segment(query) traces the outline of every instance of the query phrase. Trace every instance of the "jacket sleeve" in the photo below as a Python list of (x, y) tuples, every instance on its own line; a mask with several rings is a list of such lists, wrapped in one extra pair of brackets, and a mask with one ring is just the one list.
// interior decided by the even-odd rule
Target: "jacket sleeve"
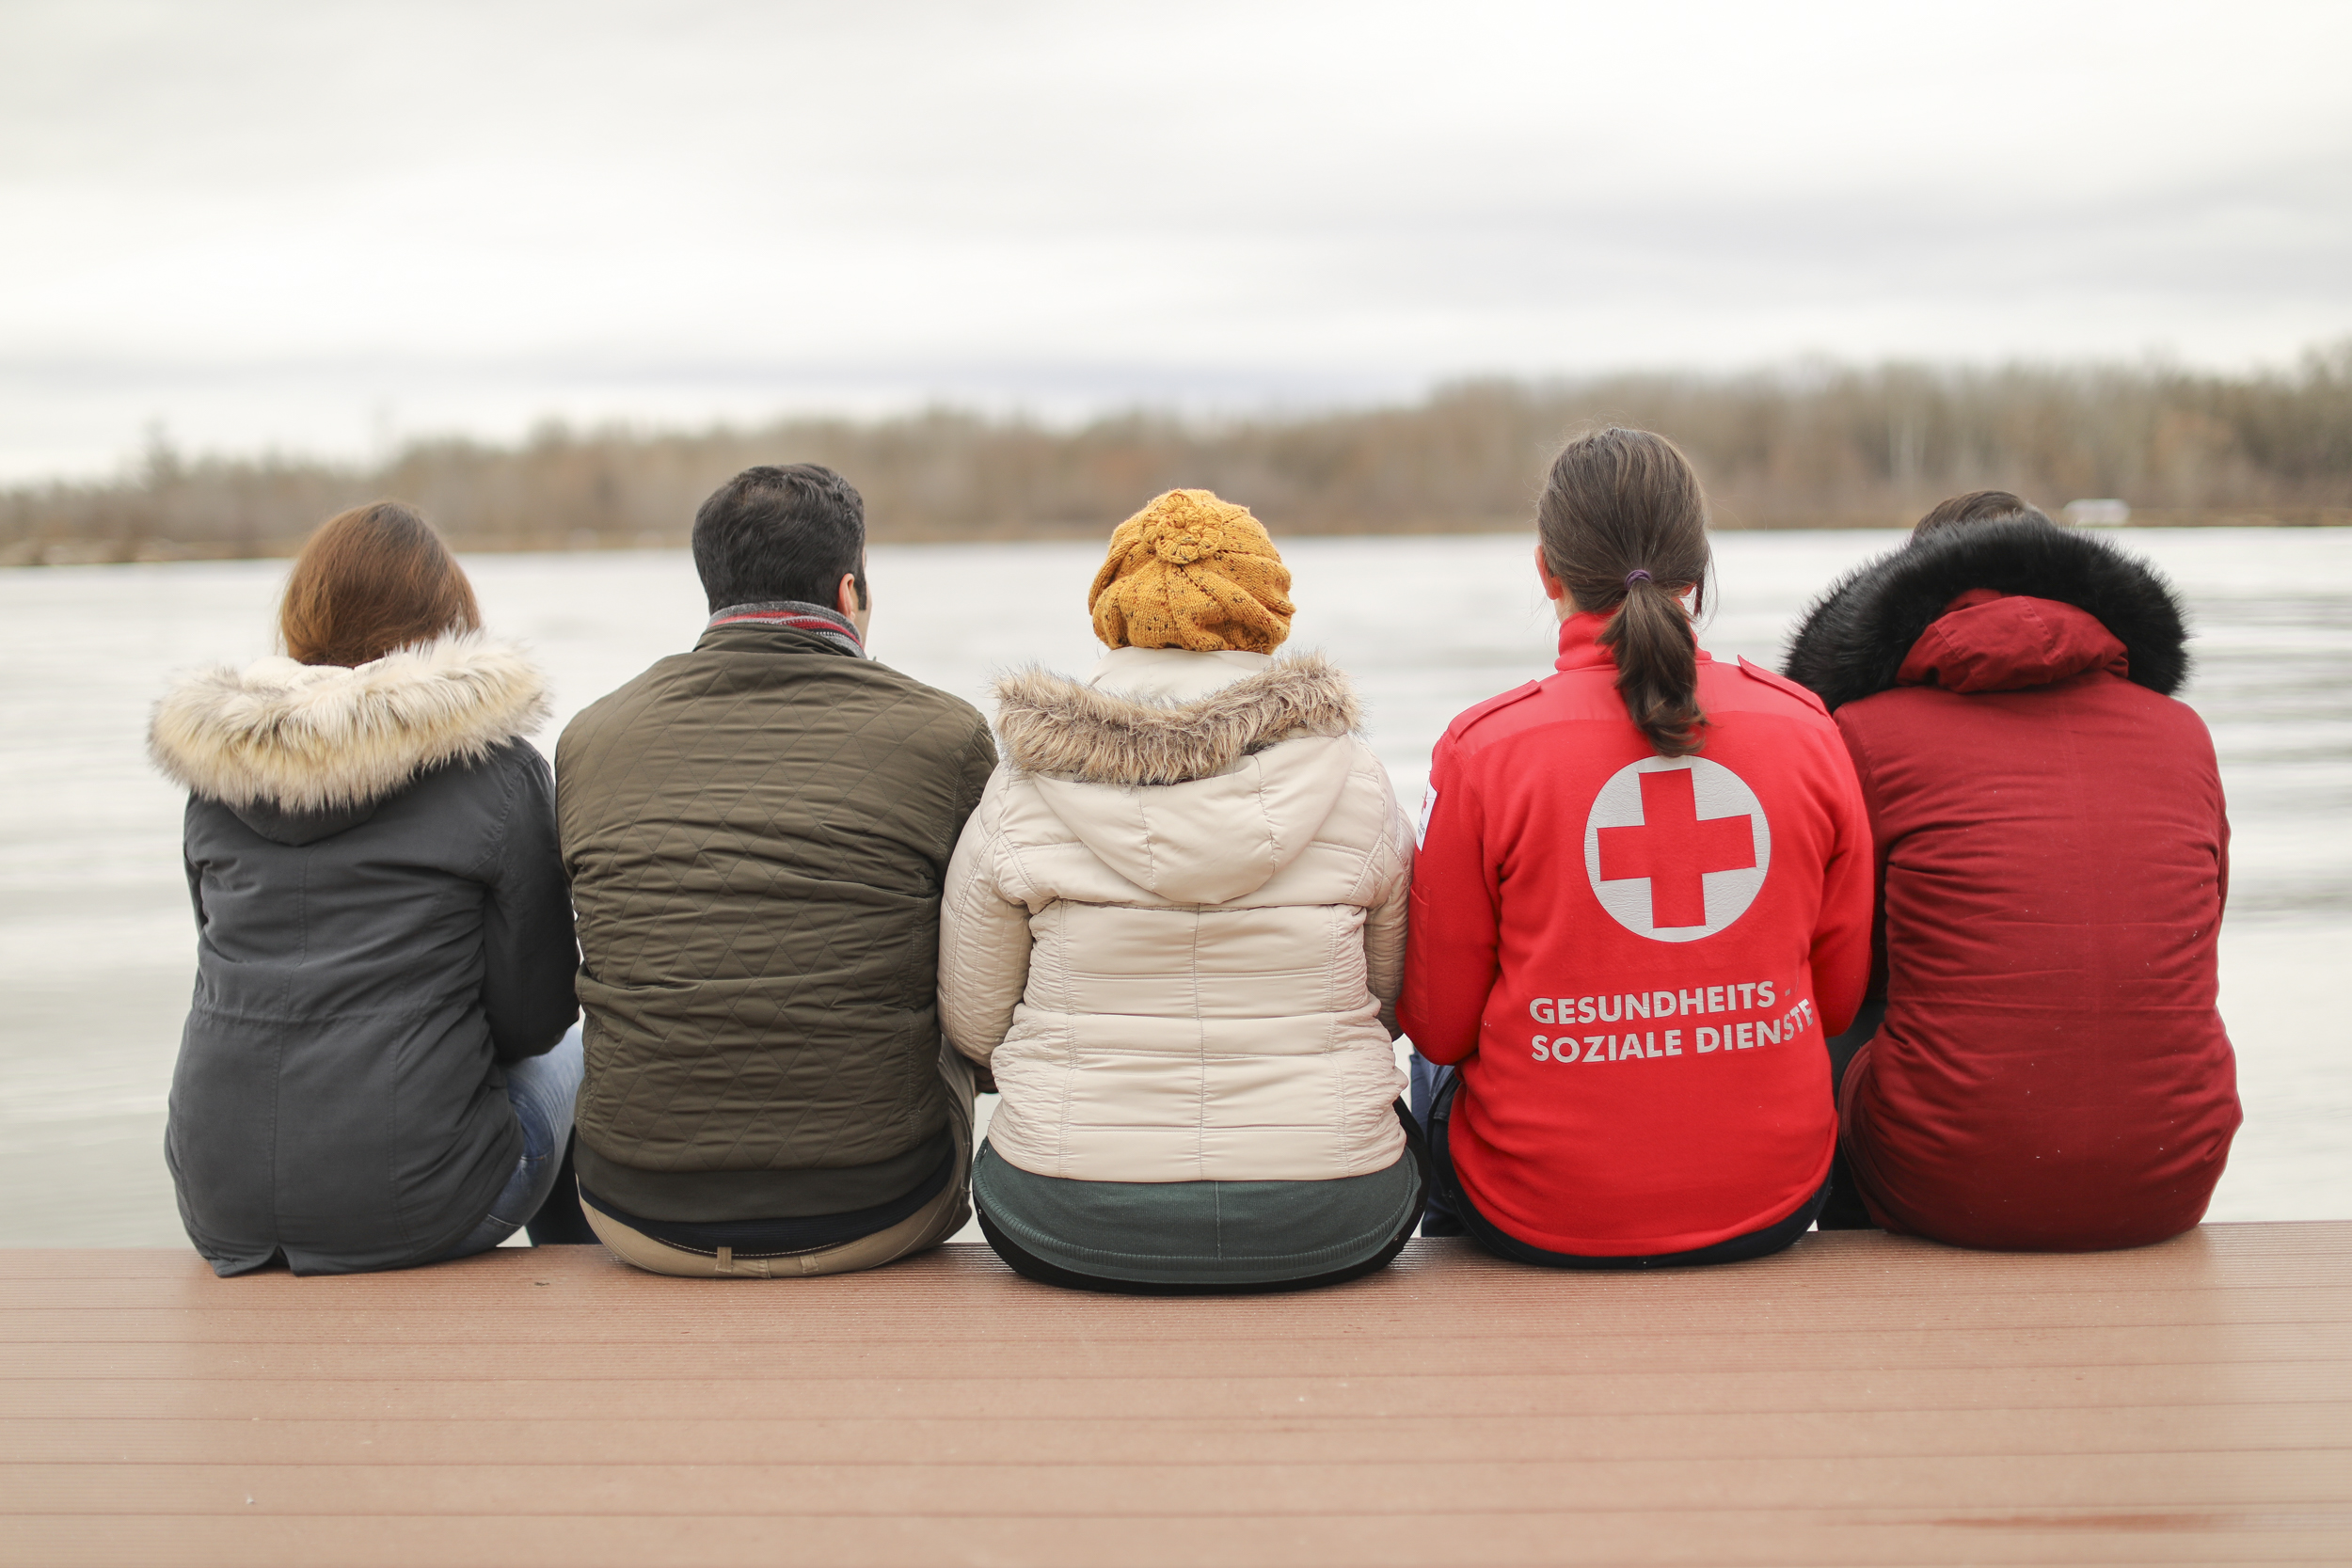
[(2226, 911), (2230, 879), (2230, 826), (2224, 804), (2217, 811), (2217, 908)]
[[(2217, 761), (2208, 760), (2206, 764), (2213, 792), (2216, 839), (2217, 909), (2225, 914), (2229, 892), (2231, 828), (2227, 812), (2226, 792), (2218, 772)], [(2210, 738), (2208, 735), (2207, 744), (2210, 754)]]
[(1811, 949), (1813, 992), (1824, 1037), (1845, 1033), (1861, 1008), (1872, 972), (1874, 918), (1882, 876), (1858, 767), (1867, 768), (1867, 759), (1850, 729), (1838, 725), (1843, 743), (1823, 748), (1831, 772), (1830, 803), (1833, 834)]
[(941, 1024), (950, 1042), (965, 1056), (985, 1067), (1010, 1026), (1012, 1015), (1025, 990), (1031, 949), (1027, 907), (1006, 896), (996, 871), (1004, 801), (1004, 781), (1001, 768), (965, 824), (946, 874), (941, 911), (938, 988)]
[(1398, 1020), (1422, 1056), (1440, 1064), (1458, 1064), (1476, 1050), (1485, 1007), (1499, 974), (1499, 887), (1484, 841), (1483, 808), (1468, 769), (1461, 767), (1452, 736), (1441, 739), (1434, 756), (1418, 849), (1412, 868), (1405, 975), (1398, 1006)]
[(188, 849), (196, 801), (192, 795), (183, 820), (183, 868), (196, 923), (200, 934), (205, 921), (205, 913), (202, 895), (202, 872)]
[(958, 757), (955, 794), (946, 836), (951, 861), (968, 823), (976, 812), (994, 776), (998, 759), (994, 740), (987, 721), (975, 709), (973, 730)]
[(505, 1061), (541, 1054), (553, 1048), (579, 1015), (573, 987), (579, 957), (567, 884), (557, 842), (552, 778), (546, 759), (527, 742), (516, 738), (501, 762), (510, 778), (506, 807), (485, 880), (484, 1006), (498, 1057)]
[(1393, 1040), (1402, 1031), (1397, 1021), (1397, 1001), (1403, 983), (1413, 861), (1412, 831), (1388, 785), (1385, 769), (1375, 760), (1390, 822), (1375, 870), (1379, 878), (1376, 901), (1368, 909), (1362, 934), (1370, 992), (1379, 1005), (1380, 1021)]

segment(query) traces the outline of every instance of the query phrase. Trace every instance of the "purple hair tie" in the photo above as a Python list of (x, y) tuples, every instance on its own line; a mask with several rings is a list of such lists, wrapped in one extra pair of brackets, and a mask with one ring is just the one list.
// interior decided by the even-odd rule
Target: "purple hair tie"
[(1650, 573), (1644, 569), (1636, 569), (1627, 574), (1623, 583), (1629, 590), (1637, 581), (1648, 581), (1653, 580)]

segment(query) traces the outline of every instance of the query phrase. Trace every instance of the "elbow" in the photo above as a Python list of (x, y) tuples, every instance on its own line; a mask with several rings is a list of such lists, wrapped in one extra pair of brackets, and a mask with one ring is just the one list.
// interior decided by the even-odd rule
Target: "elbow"
[(1815, 1003), (1820, 1013), (1820, 1025), (1825, 1035), (1831, 1037), (1841, 1035), (1851, 1028), (1862, 1010), (1868, 987), (1867, 970), (1841, 981), (1834, 990), (1823, 988), (1816, 977)]
[(958, 1053), (981, 1068), (987, 1068), (1009, 1029), (1013, 1008), (1009, 1002), (997, 1006), (993, 997), (975, 996), (969, 988), (959, 984), (942, 985), (938, 996), (938, 1016), (941, 1034)]
[(984, 1031), (949, 1028), (944, 1031), (950, 1046), (961, 1056), (982, 1069), (988, 1069), (991, 1066), (994, 1050), (1002, 1039), (1002, 1030), (991, 1035)]
[(485, 997), (483, 1010), (495, 1057), (503, 1062), (543, 1055), (555, 1048), (581, 1018), (569, 971), (564, 972), (560, 984), (532, 988), (531, 994), (519, 996), (510, 993), (503, 998)]
[(1432, 1063), (1442, 1066), (1456, 1066), (1472, 1053), (1467, 1042), (1443, 1041), (1416, 1035), (1412, 1037), (1412, 1043), (1417, 1053)]
[(1394, 1010), (1398, 1031), (1392, 1037), (1408, 1037), (1416, 1053), (1426, 1060), (1440, 1065), (1455, 1065), (1472, 1053), (1476, 1036), (1475, 1028), (1461, 1030), (1447, 1027), (1441, 1021), (1422, 1015), (1406, 1004)]

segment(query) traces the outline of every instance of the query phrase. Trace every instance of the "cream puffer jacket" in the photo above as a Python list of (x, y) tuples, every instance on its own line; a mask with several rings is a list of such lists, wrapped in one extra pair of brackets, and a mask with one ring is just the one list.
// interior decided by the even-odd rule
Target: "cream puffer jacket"
[(993, 1069), (1002, 1097), (987, 1134), (996, 1154), (1026, 1171), (1057, 1178), (1142, 1182), (1335, 1179), (1381, 1171), (1404, 1155), (1404, 1135), (1391, 1105), (1404, 1087), (1391, 1045), (1404, 951), (1412, 840), (1382, 765), (1356, 732), (1359, 709), (1344, 675), (1320, 657), (1120, 648), (1108, 655), (1087, 684), (1029, 670), (998, 685), (1003, 758), (962, 834), (948, 872), (943, 905), (939, 994), (943, 1025), (960, 1051)]

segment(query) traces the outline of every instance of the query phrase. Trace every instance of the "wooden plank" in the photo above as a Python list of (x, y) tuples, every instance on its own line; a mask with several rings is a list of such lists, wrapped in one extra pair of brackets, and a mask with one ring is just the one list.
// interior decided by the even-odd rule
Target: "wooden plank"
[(1085, 1519), (914, 1514), (891, 1519), (555, 1517), (229, 1518), (199, 1516), (26, 1520), (11, 1540), (25, 1560), (61, 1568), (128, 1563), (243, 1568), (336, 1563), (341, 1568), (575, 1568), (613, 1563), (653, 1568), (926, 1568), (946, 1564), (1024, 1564), (1030, 1568), (1413, 1568), (1435, 1562), (1476, 1568), (1551, 1564), (1673, 1563), (1734, 1568), (1859, 1564), (2118, 1564), (2343, 1563), (2352, 1514), (2265, 1510), (1859, 1511), (1798, 1505), (1772, 1512), (1703, 1513), (1665, 1527), (1649, 1510), (1467, 1515), (1434, 1510), (1424, 1529), (1401, 1530), (1395, 1519), (1347, 1517)]
[(530, 1415), (580, 1421), (763, 1418), (792, 1410), (796, 1420), (848, 1416), (902, 1419), (1160, 1418), (1250, 1420), (1324, 1416), (1356, 1421), (1425, 1416), (1465, 1420), (1561, 1413), (1712, 1415), (1884, 1410), (2004, 1410), (2037, 1418), (2045, 1411), (2162, 1404), (2224, 1409), (2346, 1403), (2344, 1375), (2318, 1377), (2308, 1364), (2184, 1367), (1784, 1370), (1753, 1367), (1728, 1372), (1582, 1372), (1534, 1377), (1507, 1370), (1470, 1375), (1401, 1375), (1383, 1370), (1345, 1377), (987, 1377), (840, 1379), (824, 1385), (821, 1403), (804, 1381), (773, 1376), (662, 1380), (501, 1375), (481, 1380), (59, 1380), (0, 1385), (0, 1419), (36, 1418), (67, 1412), (128, 1419), (194, 1418), (282, 1420), (335, 1410), (371, 1418), (464, 1421)]
[[(688, 1417), (615, 1420), (608, 1409), (597, 1418), (103, 1418), (69, 1415), (0, 1423), (0, 1463), (505, 1465), (526, 1455), (532, 1465), (733, 1464), (754, 1455), (770, 1464), (890, 1464), (918, 1451), (946, 1465), (997, 1460), (1007, 1446), (1036, 1464), (1287, 1465), (1324, 1460), (1360, 1434), (1362, 1418), (1320, 1416), (1242, 1422), (1203, 1417), (1057, 1416), (830, 1417), (810, 1419)], [(1397, 1449), (1438, 1464), (1504, 1455), (1523, 1460), (1741, 1458), (1765, 1453), (1805, 1458), (2333, 1450), (2352, 1458), (2352, 1403), (2058, 1408), (2024, 1422), (2016, 1410), (1898, 1410), (1715, 1411), (1695, 1421), (1686, 1413), (1513, 1415), (1469, 1421), (1453, 1415), (1385, 1414), (1379, 1429)]]
[[(2160, 1285), (2237, 1284), (2252, 1270), (2268, 1283), (2344, 1283), (2352, 1257), (2352, 1221), (2208, 1226), (2156, 1246), (2090, 1254), (1981, 1253), (1874, 1232), (1816, 1234), (1771, 1259), (1708, 1270), (1602, 1275), (1535, 1272), (1487, 1256), (1465, 1242), (1416, 1240), (1391, 1267), (1359, 1283), (1361, 1289), (1408, 1295), (1432, 1285), (1455, 1297), (1486, 1287), (1516, 1294), (1531, 1278), (1575, 1286), (1678, 1290), (1699, 1286), (1712, 1300), (1821, 1290), (1843, 1296), (1863, 1283), (1875, 1298), (1915, 1293), (1935, 1299), (1977, 1290), (2045, 1295), (2075, 1289), (2105, 1292)], [(402, 1294), (489, 1287), (529, 1291), (531, 1278), (595, 1277), (614, 1299), (674, 1292), (684, 1283), (634, 1272), (594, 1246), (510, 1250), (427, 1269), (383, 1275), (297, 1278), (279, 1270), (239, 1277), (241, 1290), (282, 1291), (288, 1300), (325, 1291)], [(0, 1309), (15, 1300), (8, 1292), (24, 1281), (215, 1283), (211, 1271), (190, 1253), (168, 1249), (0, 1249)], [(695, 1288), (720, 1292), (790, 1283), (797, 1291), (899, 1298), (909, 1277), (981, 1275), (1030, 1291), (980, 1244), (950, 1245), (879, 1272), (810, 1280), (698, 1282)], [(1294, 1315), (1305, 1297), (1210, 1298), (1222, 1311)], [(1136, 1308), (1181, 1313), (1204, 1305), (1203, 1301), (1139, 1298), (1127, 1302)], [(1084, 1316), (1087, 1298), (1036, 1288), (1036, 1301), (1062, 1303), (1057, 1310)], [(527, 1272), (512, 1266), (517, 1255), (532, 1260)]]
[[(826, 1318), (828, 1342), (885, 1344), (938, 1338), (937, 1312), (787, 1301), (766, 1309), (739, 1291), (712, 1292), (708, 1282), (678, 1281), (658, 1301), (619, 1305), (599, 1304), (592, 1288), (535, 1295), (510, 1314), (485, 1321), (480, 1302), (453, 1293), (356, 1320), (348, 1304), (249, 1307), (219, 1299), (241, 1289), (243, 1282), (219, 1282), (200, 1307), (110, 1300), (103, 1287), (82, 1286), (74, 1292), (94, 1298), (0, 1308), (0, 1344), (264, 1343), (437, 1342), (458, 1331), (478, 1344), (542, 1342), (552, 1329), (573, 1345), (691, 1338), (752, 1344), (793, 1343), (805, 1338), (811, 1318)], [(2061, 1328), (2336, 1325), (2352, 1319), (2352, 1280), (2342, 1284), (2149, 1290), (2041, 1297), (2013, 1293), (1958, 1293), (1935, 1305), (1874, 1306), (1866, 1332), (1931, 1323), (1939, 1330), (1993, 1331)], [(1573, 1292), (1524, 1291), (1512, 1305), (1538, 1301), (1577, 1314), (1576, 1338), (1622, 1339), (1723, 1327), (1728, 1304), (1719, 1300), (1665, 1298), (1634, 1276), (1626, 1285)], [(1292, 1319), (1280, 1332), (1285, 1342), (1354, 1341), (1388, 1334), (1424, 1338), (1429, 1312), (1420, 1305), (1350, 1294), (1315, 1319)], [(1272, 1329), (1262, 1320), (1231, 1320), (1212, 1309), (1179, 1316), (1099, 1310), (1085, 1326), (1089, 1340), (1167, 1343)], [(1737, 1305), (1739, 1332), (1820, 1332), (1819, 1304), (1772, 1300)], [(1009, 1312), (970, 1313), (965, 1338), (1035, 1340), (1044, 1325)], [(1523, 1339), (1527, 1331), (1482, 1318), (1447, 1336), (1454, 1342)]]
[(21, 1464), (0, 1472), (0, 1513), (140, 1513), (495, 1514), (769, 1515), (782, 1500), (794, 1515), (891, 1517), (910, 1512), (1077, 1517), (1252, 1515), (1421, 1516), (1434, 1495), (1451, 1511), (1488, 1515), (1540, 1506), (1548, 1511), (1770, 1509), (1792, 1495), (1848, 1507), (2200, 1509), (2352, 1507), (2352, 1465), (2341, 1451), (2083, 1454), (2058, 1465), (2041, 1455), (1623, 1460), (1600, 1455), (1541, 1463), (1500, 1456), (1433, 1464), (1412, 1461), (1234, 1465), (957, 1463), (837, 1464), (414, 1465)]
[[(1647, 1338), (1587, 1338), (1569, 1332), (1511, 1343), (1511, 1365), (1530, 1376), (1594, 1370), (1728, 1372), (1765, 1362), (1798, 1370), (2117, 1367), (2276, 1364), (2305, 1366), (2341, 1391), (2352, 1376), (2352, 1323), (2113, 1328), (2089, 1331), (1851, 1330), (1839, 1334), (1772, 1332), (1661, 1333)], [(97, 1370), (117, 1379), (478, 1380), (515, 1375), (612, 1375), (643, 1378), (755, 1375), (773, 1370), (777, 1349), (680, 1332), (667, 1341), (639, 1340), (598, 1345), (359, 1342), (304, 1344), (128, 1343), (102, 1347), (57, 1344), (0, 1344), (0, 1382), (78, 1381)], [(1497, 1370), (1504, 1343), (1366, 1337), (1350, 1341), (1188, 1338), (1152, 1345), (1089, 1338), (1053, 1343), (995, 1339), (865, 1345), (805, 1344), (792, 1353), (794, 1378), (818, 1399), (825, 1383), (882, 1377), (946, 1378), (984, 1367), (997, 1377), (1045, 1379), (1131, 1374), (1153, 1350), (1175, 1376), (1348, 1376), (1406, 1366), (1434, 1378)]]

